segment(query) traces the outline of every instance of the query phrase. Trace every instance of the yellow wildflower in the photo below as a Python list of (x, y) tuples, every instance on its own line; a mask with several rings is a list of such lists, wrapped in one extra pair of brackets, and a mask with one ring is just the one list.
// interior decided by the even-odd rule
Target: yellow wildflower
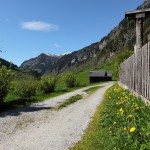
[(119, 108), (121, 109), (119, 110), (122, 115), (124, 111), (123, 108)]
[(120, 108), (120, 112), (124, 111), (123, 110), (123, 108)]
[(132, 118), (134, 116), (130, 114), (129, 117)]
[(113, 124), (115, 125), (116, 123), (114, 120)]
[(130, 132), (134, 132), (136, 129), (137, 128), (134, 127), (130, 128)]
[(123, 128), (125, 132), (127, 129), (126, 127)]

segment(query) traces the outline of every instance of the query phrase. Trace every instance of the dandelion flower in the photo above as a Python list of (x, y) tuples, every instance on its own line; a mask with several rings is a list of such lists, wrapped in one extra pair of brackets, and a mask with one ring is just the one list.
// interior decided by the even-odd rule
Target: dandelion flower
[(137, 128), (134, 127), (130, 128), (130, 132), (134, 132), (136, 129)]
[(124, 111), (123, 110), (123, 108), (120, 108), (120, 112)]
[(113, 124), (115, 125), (116, 123), (114, 120)]
[(134, 116), (130, 114), (129, 117), (132, 118)]
[(122, 115), (124, 111), (123, 108), (120, 108), (119, 110)]
[(125, 132), (127, 129), (126, 127), (123, 128)]

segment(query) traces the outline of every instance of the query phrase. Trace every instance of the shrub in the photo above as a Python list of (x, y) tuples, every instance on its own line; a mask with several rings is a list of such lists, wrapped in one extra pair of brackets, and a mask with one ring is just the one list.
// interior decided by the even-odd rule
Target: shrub
[(66, 87), (71, 88), (78, 86), (79, 86), (79, 83), (76, 79), (75, 75), (72, 73), (68, 73), (64, 75), (63, 80), (65, 83)]
[(0, 102), (3, 102), (4, 99), (8, 93), (10, 86), (13, 76), (13, 73), (12, 75), (11, 70), (8, 70), (5, 66), (1, 66), (3, 67), (0, 67)]
[(49, 75), (47, 76), (43, 76), (41, 79), (40, 84), (40, 88), (44, 94), (50, 93), (54, 91), (55, 89), (56, 84), (57, 80), (57, 76), (55, 75)]
[(30, 80), (22, 80), (24, 81), (19, 81), (14, 85), (14, 89), (13, 89), (15, 94), (21, 99), (30, 99), (34, 96), (36, 95), (36, 91), (38, 86), (36, 85), (38, 85), (36, 81)]

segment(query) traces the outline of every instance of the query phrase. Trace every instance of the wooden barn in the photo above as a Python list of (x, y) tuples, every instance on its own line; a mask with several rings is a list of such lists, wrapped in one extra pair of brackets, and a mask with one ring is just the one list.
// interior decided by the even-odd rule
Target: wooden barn
[(102, 71), (91, 71), (89, 74), (89, 79), (90, 83), (94, 83), (104, 81), (112, 81), (112, 72), (110, 71), (100, 70)]

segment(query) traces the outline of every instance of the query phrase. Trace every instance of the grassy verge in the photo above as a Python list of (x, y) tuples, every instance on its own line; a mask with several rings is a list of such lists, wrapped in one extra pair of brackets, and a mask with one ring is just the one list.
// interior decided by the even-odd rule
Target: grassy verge
[(83, 98), (83, 96), (78, 94), (69, 98), (61, 104), (59, 106), (57, 109), (60, 109), (69, 105), (76, 102), (77, 101)]
[[(63, 84), (59, 84), (57, 85), (56, 89), (55, 91), (48, 94), (37, 93), (36, 96), (35, 96), (28, 100), (26, 99), (19, 99), (10, 89), (10, 91), (5, 99), (4, 103), (2, 104), (0, 104), (0, 112), (6, 111), (12, 109), (19, 107), (20, 107), (32, 104), (33, 103), (42, 101), (48, 99), (58, 96), (59, 96), (66, 93), (82, 88), (84, 87), (80, 86), (82, 87), (66, 88)], [(15, 87), (15, 83), (20, 81), (13, 81), (13, 84)], [(105, 83), (103, 82), (101, 83), (97, 83), (100, 84)], [(97, 85), (95, 84), (94, 84), (92, 85)], [(60, 85), (62, 86), (58, 86), (58, 85)]]
[[(60, 109), (69, 105), (83, 98), (83, 96), (78, 94), (76, 95), (71, 97), (61, 104), (57, 109)], [(97, 87), (92, 87), (86, 90), (84, 90), (87, 94), (91, 94), (95, 92), (97, 90), (103, 86), (95, 86)]]
[(102, 103), (98, 108), (97, 112), (96, 112), (92, 121), (89, 126), (89, 128), (85, 131), (85, 135), (83, 136), (81, 141), (77, 143), (74, 147), (70, 148), (72, 150), (130, 150), (149, 150), (150, 146), (150, 106), (146, 104), (139, 98), (134, 96), (128, 91), (119, 87), (118, 85), (115, 85), (106, 92), (104, 99)]
[(70, 89), (66, 90), (68, 89), (63, 90), (55, 91), (51, 93), (47, 94), (38, 94), (30, 99), (19, 99), (18, 97), (11, 93), (9, 93), (5, 100), (3, 104), (0, 104), (0, 112), (6, 111), (12, 109), (24, 106), (30, 105), (30, 104), (42, 101), (48, 99), (59, 96), (68, 92), (70, 92), (74, 90), (74, 88)]
[(88, 94), (92, 94), (93, 93), (100, 88), (104, 87), (102, 86), (95, 86), (97, 87), (92, 87), (88, 89), (84, 90), (84, 92), (86, 92)]

